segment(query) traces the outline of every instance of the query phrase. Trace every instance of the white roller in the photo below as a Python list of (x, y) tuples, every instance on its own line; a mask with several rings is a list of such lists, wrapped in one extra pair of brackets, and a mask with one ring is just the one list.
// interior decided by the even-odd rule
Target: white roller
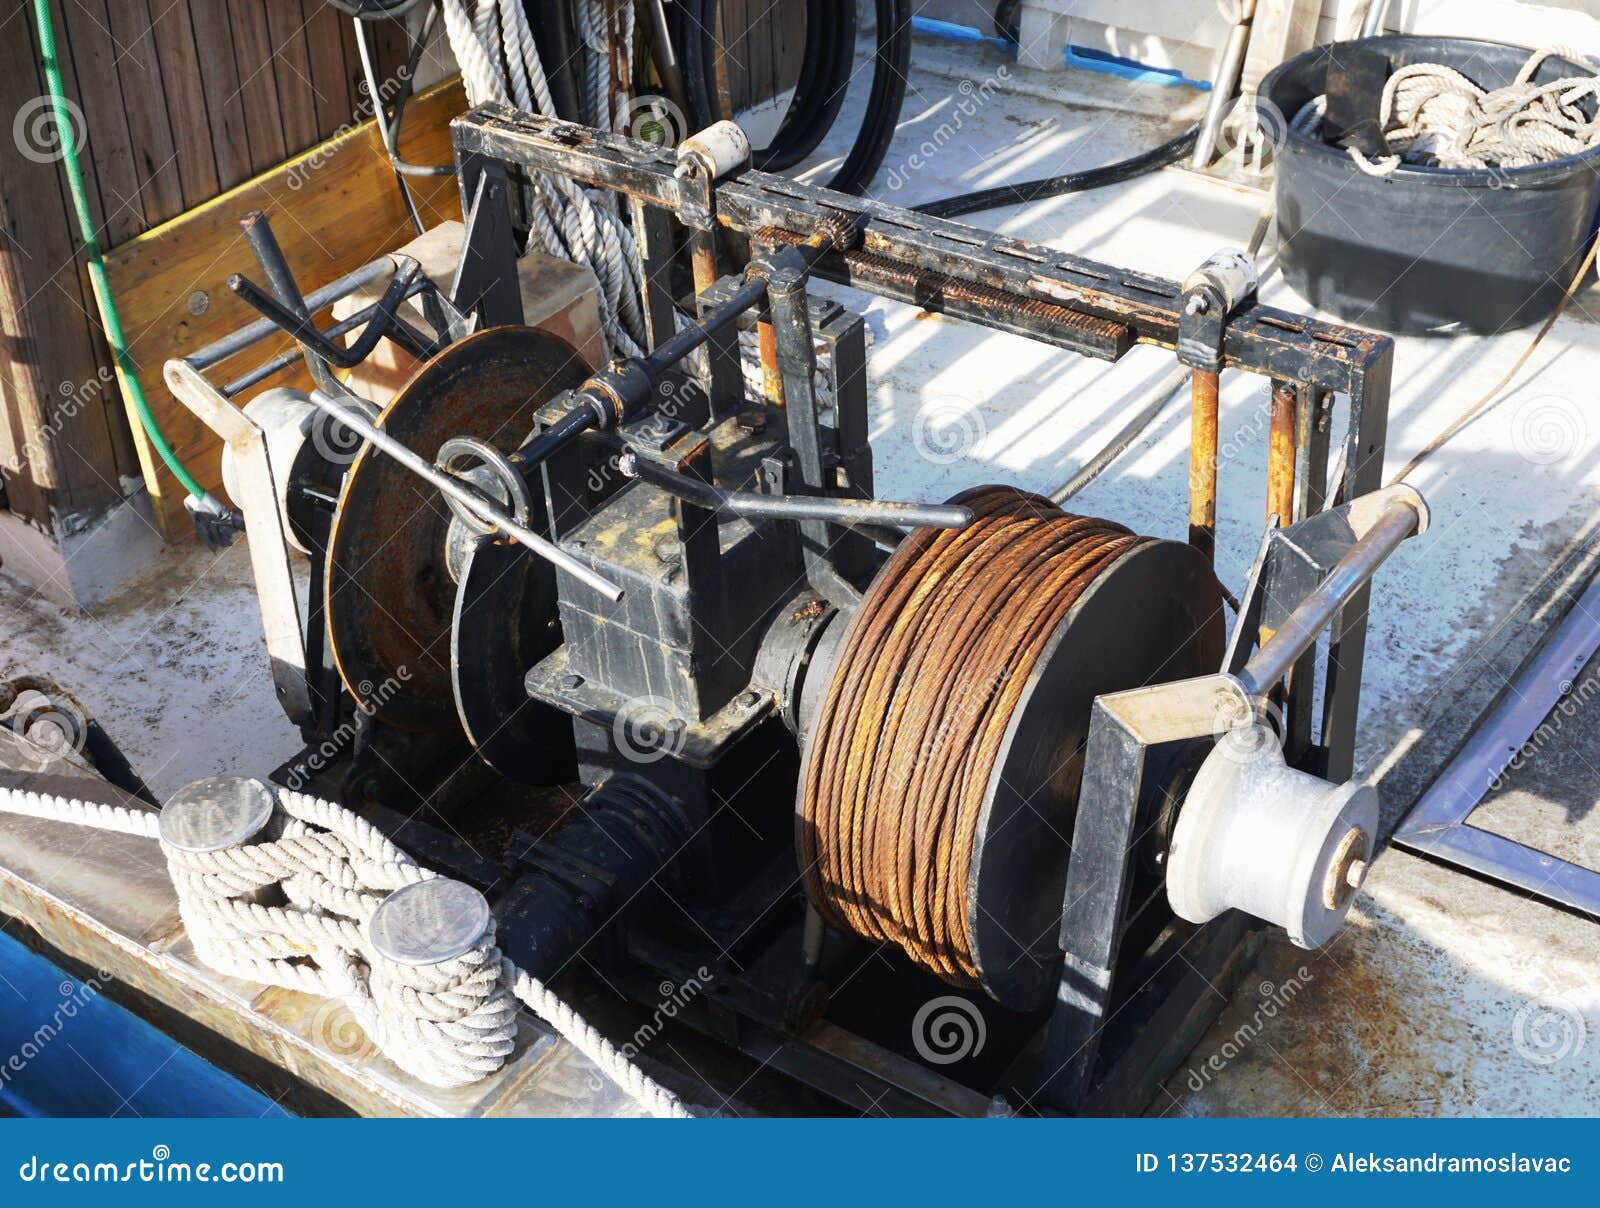
[(1263, 725), (1224, 734), (1203, 765), (1181, 807), (1169, 855), (1167, 891), (1174, 912), (1189, 921), (1201, 924), (1235, 907), (1285, 929), (1295, 944), (1311, 949), (1327, 942), (1341, 927), (1371, 859), (1378, 818), (1378, 798), (1372, 786), (1359, 782), (1335, 784), (1288, 767), (1274, 733)]

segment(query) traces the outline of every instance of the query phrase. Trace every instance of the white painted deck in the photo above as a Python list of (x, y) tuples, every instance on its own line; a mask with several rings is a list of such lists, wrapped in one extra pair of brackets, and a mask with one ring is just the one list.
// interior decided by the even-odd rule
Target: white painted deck
[[(1258, 968), (1159, 1108), (1175, 1114), (1600, 1114), (1600, 925), (1389, 848), (1380, 857), (1344, 936), (1315, 956), (1272, 940)], [(1586, 557), (1600, 511), (1600, 421), (1593, 404), (1600, 375), (1600, 305), (1592, 290), (1579, 297), (1502, 402), (1412, 477), (1433, 506), (1433, 530), (1406, 545), (1375, 582), (1358, 766), (1377, 783), (1391, 821), (1426, 783), (1549, 620), (1565, 566)], [(215, 771), (262, 774), (296, 750), (296, 736), (274, 702), (243, 543), (219, 556), (191, 546), (164, 551), (144, 578), (89, 614), (71, 614), (7, 580), (0, 588), (6, 630), (0, 673), (46, 673), (83, 695), (159, 795)], [(1090, 458), (1172, 368), (1171, 355), (1140, 348), (1114, 368), (855, 294), (869, 319), (878, 490), (890, 498), (941, 498), (964, 486), (998, 479), (1049, 492)], [(1084, 72), (1029, 77), (994, 51), (922, 41), (902, 123), (878, 192), (901, 204), (1117, 159), (1175, 133), (1199, 111), (1200, 93), (1129, 85)], [(1180, 278), (1217, 247), (1245, 243), (1263, 199), (1255, 192), (1171, 170), (1111, 190), (977, 215), (972, 221), (1106, 261)], [(1600, 753), (1591, 715), (1482, 811), (1477, 820), (1536, 846), (1600, 867)], [(1399, 341), (1389, 435), (1391, 472), (1495, 381), (1526, 346), (1531, 331), (1498, 338)], [(1183, 537), (1187, 472), (1187, 410), (1181, 399), (1073, 505), (1157, 536)], [(1230, 374), (1223, 385), (1219, 574), (1237, 590), (1263, 523), (1266, 390), (1261, 380)], [(950, 131), (959, 102), (1004, 66), (1003, 91)], [(924, 454), (928, 432), (962, 436), (955, 458)], [(910, 157), (930, 138), (944, 144), (932, 167), (910, 170)], [(1295, 310), (1305, 306), (1276, 280), (1263, 290), (1268, 301)], [(841, 129), (863, 101), (854, 88)]]

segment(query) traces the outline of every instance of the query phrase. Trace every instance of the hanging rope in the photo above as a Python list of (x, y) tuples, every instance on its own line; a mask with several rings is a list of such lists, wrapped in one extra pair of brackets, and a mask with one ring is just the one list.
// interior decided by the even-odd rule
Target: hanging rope
[[(162, 844), (184, 925), (200, 959), (219, 973), (342, 1000), (374, 1043), (399, 1067), (430, 1085), (447, 1088), (469, 1085), (499, 1070), (515, 1048), (517, 1001), (528, 1006), (645, 1108), (657, 1116), (687, 1117), (692, 1115), (677, 1097), (650, 1077), (560, 997), (499, 953), (493, 921), (466, 954), (432, 965), (407, 965), (386, 958), (367, 940), (366, 925), (389, 892), (435, 877), (369, 823), (330, 801), (268, 785), (275, 801), (272, 816), (262, 833), (244, 843), (213, 852), (192, 852)], [(158, 814), (119, 806), (0, 786), (0, 812), (159, 840)], [(262, 890), (280, 890), (286, 905), (261, 904)]]
[[(623, 220), (615, 195), (601, 190), (587, 191), (563, 176), (535, 173), (526, 199), (531, 248), (590, 267), (598, 279), (601, 324), (610, 356), (637, 356), (644, 348), (645, 328), (642, 306), (643, 266), (631, 230)], [(529, 112), (555, 116), (557, 112), (522, 0), (443, 0), (444, 27), (471, 103), (500, 102)], [(584, 36), (588, 116), (601, 130), (623, 130), (628, 110), (627, 56), (632, 43), (633, 11), (627, 0), (579, 0), (579, 20)], [(613, 67), (611, 46), (619, 47), (617, 66)]]
[[(1458, 71), (1440, 64), (1416, 64), (1401, 68), (1388, 78), (1380, 103), (1380, 123), (1392, 154), (1371, 160), (1355, 147), (1346, 149), (1361, 170), (1370, 175), (1389, 175), (1404, 163), (1455, 169), (1518, 168), (1580, 154), (1600, 145), (1600, 75), (1565, 77), (1542, 85), (1532, 81), (1544, 60), (1555, 57), (1592, 66), (1594, 61), (1580, 52), (1546, 47), (1533, 53), (1510, 85), (1488, 92)], [(1312, 137), (1319, 130), (1326, 110), (1326, 96), (1318, 96), (1301, 108), (1290, 125), (1298, 132)], [(1585, 111), (1584, 101), (1596, 102), (1593, 115)]]
[(976, 517), (963, 531), (916, 529), (892, 554), (850, 621), (824, 703), (813, 728), (801, 804), (801, 861), (810, 898), (834, 924), (868, 939), (894, 942), (917, 964), (956, 985), (978, 984), (969, 932), (971, 863), (985, 795), (1010, 721), (1044, 647), (1078, 598), (1118, 556), (1148, 541), (1111, 522), (1064, 513), (1047, 499), (1006, 487), (982, 487), (956, 496)]

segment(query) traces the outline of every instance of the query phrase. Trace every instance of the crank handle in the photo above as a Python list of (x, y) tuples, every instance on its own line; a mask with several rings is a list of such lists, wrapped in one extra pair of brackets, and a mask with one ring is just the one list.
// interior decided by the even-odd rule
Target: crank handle
[(640, 458), (634, 450), (626, 450), (617, 462), (623, 475), (645, 481), (682, 500), (707, 509), (754, 519), (819, 520), (845, 525), (894, 525), (902, 527), (922, 526), (960, 530), (968, 526), (974, 518), (970, 509), (959, 505), (915, 503), (846, 497), (775, 495), (728, 490)]
[(622, 600), (622, 589), (512, 517), (462, 480), (441, 470), (357, 412), (354, 407), (348, 407), (319, 390), (311, 392), (310, 399), (318, 408), (454, 500), (485, 524), (493, 527), (584, 583), (613, 603)]

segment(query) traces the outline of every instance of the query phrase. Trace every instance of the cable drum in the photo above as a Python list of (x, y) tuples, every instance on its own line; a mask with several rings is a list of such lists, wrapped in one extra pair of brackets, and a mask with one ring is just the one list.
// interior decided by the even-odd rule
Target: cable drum
[(976, 514), (967, 530), (916, 530), (892, 554), (849, 621), (828, 688), (808, 738), (797, 812), (797, 845), (810, 898), (831, 923), (866, 939), (894, 943), (916, 964), (955, 986), (980, 986), (1006, 1005), (1027, 1010), (1047, 1001), (1058, 955), (1056, 935), (1090, 708), (1095, 695), (1214, 669), (1221, 654), (1219, 589), (1202, 557), (1185, 545), (1142, 537), (1111, 521), (1065, 513), (1043, 496), (991, 485), (955, 496)]

